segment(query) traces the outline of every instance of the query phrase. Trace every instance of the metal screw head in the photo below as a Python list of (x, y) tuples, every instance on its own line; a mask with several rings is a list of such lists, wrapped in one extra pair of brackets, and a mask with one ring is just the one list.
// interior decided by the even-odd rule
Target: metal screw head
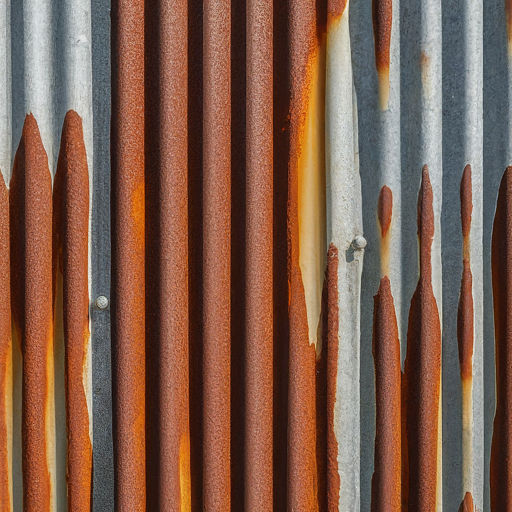
[(357, 235), (354, 239), (352, 243), (353, 246), (355, 250), (360, 250), (364, 249), (367, 243), (366, 239), (363, 236)]
[(98, 296), (95, 302), (96, 302), (96, 305), (99, 309), (104, 310), (108, 307), (109, 303), (109, 301), (107, 297), (103, 295), (99, 295), (101, 296)]

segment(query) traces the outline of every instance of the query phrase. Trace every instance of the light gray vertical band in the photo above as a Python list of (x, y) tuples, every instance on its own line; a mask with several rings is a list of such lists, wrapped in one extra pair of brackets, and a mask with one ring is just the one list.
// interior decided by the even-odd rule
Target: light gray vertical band
[(12, 113), (11, 96), (11, 30), (10, 26), (11, 20), (11, 9), (10, 0), (5, 0), (0, 7), (0, 170), (7, 184), (9, 179), (11, 170), (11, 147), (12, 143), (11, 139), (12, 135), (11, 118)]

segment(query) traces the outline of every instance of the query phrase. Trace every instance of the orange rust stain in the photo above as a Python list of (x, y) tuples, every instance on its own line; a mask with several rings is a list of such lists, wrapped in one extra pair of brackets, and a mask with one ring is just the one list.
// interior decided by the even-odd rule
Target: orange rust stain
[(345, 10), (348, 0), (328, 0), (328, 17), (329, 23), (339, 20), (343, 14)]
[(388, 510), (400, 510), (401, 504), (401, 374), (400, 347), (397, 322), (389, 278), (386, 276), (381, 279), (379, 290), (374, 299), (373, 352), (375, 371), (376, 393), (376, 422), (375, 455), (374, 461), (375, 469), (372, 481), (372, 501), (371, 508), (372, 512), (376, 512)]
[(316, 68), (325, 70), (325, 62), (318, 66), (315, 60), (322, 54), (320, 50), (321, 40), (325, 42), (322, 21), (318, 16), (317, 3), (312, 0), (292, 0), (290, 4), (291, 92), (290, 115), (290, 145), (288, 183), (288, 203), (287, 210), (290, 302), (289, 311), (289, 404), (288, 417), (288, 506), (289, 510), (309, 512), (319, 509), (319, 484), (317, 460), (317, 407), (316, 372), (317, 366), (315, 348), (309, 341), (308, 319), (305, 294), (300, 264), (299, 235), (299, 164), (301, 153), (304, 149), (307, 113), (310, 108), (310, 96)]
[(11, 335), (11, 321), (9, 247), (9, 203), (8, 192), (3, 179), (0, 185), (0, 287), (2, 291), (2, 296), (0, 302), (0, 511), (11, 512), (11, 476), (10, 445), (12, 441), (12, 419), (9, 414), (13, 407), (9, 403), (12, 399), (12, 380), (11, 355), (12, 348)]
[(180, 441), (179, 456), (180, 493), (180, 512), (191, 512), (191, 485), (190, 462), (190, 437), (187, 431), (182, 434)]
[(21, 139), (15, 158), (10, 186), (10, 233), (12, 313), (16, 328), (20, 335), (23, 360), (22, 425), (23, 503), (25, 512), (43, 512), (51, 510), (52, 488), (49, 461), (52, 455), (47, 452), (54, 440), (46, 437), (52, 434), (47, 413), (52, 407), (53, 397), (50, 393), (54, 370), (49, 358), (52, 353), (52, 186), (47, 157), (35, 118), (31, 114), (26, 116)]
[(66, 115), (63, 126), (58, 164), (54, 182), (53, 211), (53, 253), (54, 283), (56, 283), (59, 269), (63, 277), (63, 317), (64, 323), (67, 447), (67, 458), (68, 510), (89, 512), (91, 506), (92, 450), (90, 435), (89, 413), (84, 385), (84, 371), (89, 343), (88, 242), (89, 202), (89, 180), (86, 151), (83, 138), (82, 121), (79, 115), (73, 111), (69, 111)]
[(437, 493), (439, 415), (441, 368), (441, 331), (438, 307), (433, 293), (432, 280), (431, 248), (434, 235), (433, 193), (429, 177), (427, 165), (422, 170), (422, 181), (418, 199), (418, 231), (420, 251), (420, 278), (411, 302), (407, 340), (407, 354), (405, 362), (406, 400), (405, 408), (407, 416), (406, 422), (408, 461), (408, 494), (407, 498), (409, 510), (421, 512), (435, 510)]
[(512, 53), (512, 0), (505, 0), (505, 6), (507, 25), (508, 47), (508, 51), (510, 56)]
[(459, 508), (459, 512), (476, 512), (476, 508), (474, 504), (472, 495), (470, 492), (466, 492), (466, 493), (462, 502)]
[(379, 97), (382, 110), (386, 110), (388, 106), (390, 85), (389, 80), (390, 52), (392, 21), (392, 0), (372, 0), (372, 12), (374, 36), (375, 54), (375, 61), (379, 79)]
[(472, 363), (474, 339), (474, 310), (472, 288), (472, 275), (470, 263), (470, 231), (472, 211), (472, 197), (471, 168), (468, 164), (465, 168), (461, 182), (460, 192), (462, 228), (463, 236), (463, 270), (461, 282), (461, 287), (458, 311), (457, 332), (461, 378), (464, 380), (472, 378)]
[(492, 251), (491, 258), (494, 314), (496, 373), (496, 407), (491, 452), (490, 476), (491, 512), (509, 510), (512, 506), (512, 428), (512, 409), (510, 405), (512, 398), (512, 303), (509, 299), (512, 295), (512, 239), (512, 167), (508, 166), (504, 174), (500, 185), (492, 235)]
[(379, 195), (377, 211), (379, 224), (381, 232), (381, 276), (389, 275), (390, 242), (390, 230), (392, 218), (393, 198), (392, 192), (388, 186), (384, 185)]
[(326, 397), (327, 407), (326, 411), (327, 419), (327, 510), (332, 511), (337, 511), (339, 502), (340, 482), (338, 463), (338, 445), (335, 427), (335, 411), (337, 384), (339, 337), (338, 279), (338, 248), (331, 242), (327, 255), (327, 261), (326, 278), (324, 284), (322, 311), (322, 317), (324, 324), (323, 335), (326, 348), (327, 365), (326, 372), (327, 382)]

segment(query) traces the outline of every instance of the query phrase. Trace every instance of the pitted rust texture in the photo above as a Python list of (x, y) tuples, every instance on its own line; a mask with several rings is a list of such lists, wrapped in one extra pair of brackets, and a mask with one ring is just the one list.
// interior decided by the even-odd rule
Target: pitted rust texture
[(408, 505), (410, 511), (425, 512), (435, 510), (437, 493), (438, 435), (438, 427), (441, 369), (441, 331), (438, 307), (433, 293), (431, 251), (434, 229), (433, 193), (429, 177), (427, 165), (422, 169), (422, 180), (418, 200), (418, 229), (420, 260), (420, 278), (411, 302), (407, 339), (407, 354), (405, 362), (405, 399), (408, 464)]
[(343, 14), (345, 10), (347, 4), (347, 0), (327, 0), (328, 17), (329, 23), (339, 20)]
[(111, 150), (112, 172), (112, 294), (113, 404), (115, 494), (116, 504), (119, 510), (145, 511), (146, 501), (145, 428), (145, 264), (144, 133), (144, 0), (115, 0), (112, 4), (112, 121)]
[(474, 311), (472, 287), (472, 275), (470, 261), (470, 233), (472, 210), (472, 199), (471, 168), (468, 164), (464, 170), (460, 188), (462, 230), (463, 236), (463, 269), (459, 302), (457, 324), (457, 334), (459, 354), (459, 360), (462, 381), (472, 379), (472, 366), (474, 339)]
[(372, 482), (372, 492), (371, 511), (376, 512), (388, 510), (399, 510), (401, 506), (401, 486), (402, 454), (401, 450), (402, 436), (402, 403), (400, 346), (396, 316), (390, 281), (388, 276), (389, 258), (389, 231), (392, 219), (393, 196), (388, 186), (384, 185), (379, 195), (377, 211), (381, 234), (381, 257), (382, 277), (377, 295), (374, 298), (374, 312), (372, 350), (374, 359), (376, 398), (376, 425), (374, 471)]
[[(309, 343), (309, 337), (306, 304), (299, 259), (299, 213), (298, 209), (299, 171), (299, 161), (305, 130), (305, 124), (312, 81), (319, 78), (312, 75), (315, 60), (320, 53), (320, 45), (325, 37), (327, 9), (312, 0), (306, 1), (292, 0), (290, 4), (290, 13), (289, 24), (291, 52), (290, 59), (291, 72), (290, 143), (288, 179), (288, 242), (289, 277), (289, 317), (290, 321), (288, 443), (288, 509), (300, 512), (307, 512), (319, 509), (318, 486), (316, 407), (316, 359), (315, 346)], [(324, 64), (320, 69), (326, 69)]]
[(262, 0), (247, 3), (247, 116), (246, 124), (247, 164), (246, 213), (246, 328), (245, 376), (246, 394), (245, 435), (245, 506), (247, 510), (272, 510), (273, 506), (273, 302), (273, 249), (273, 102), (272, 67), (273, 63), (272, 18), (272, 0)]
[(146, 510), (170, 510), (184, 512), (191, 510), (190, 440), (189, 407), (189, 358), (188, 179), (187, 172), (188, 116), (187, 69), (188, 47), (188, 6), (186, 0), (174, 2), (146, 1), (145, 6), (145, 194), (146, 215), (145, 219), (146, 319)]
[(327, 255), (327, 262), (326, 277), (324, 284), (322, 319), (324, 323), (323, 335), (327, 362), (327, 390), (326, 394), (327, 408), (326, 412), (327, 416), (327, 499), (328, 511), (338, 511), (340, 487), (340, 478), (338, 464), (338, 445), (334, 422), (337, 386), (339, 339), (338, 277), (338, 250), (335, 245), (331, 243)]
[(89, 331), (88, 254), (89, 206), (89, 180), (86, 151), (83, 137), (82, 120), (75, 111), (69, 111), (66, 115), (63, 126), (58, 164), (54, 181), (53, 204), (53, 283), (57, 282), (57, 272), (61, 273), (63, 278), (63, 310), (64, 328), (67, 438), (67, 483), (68, 511), (89, 511), (91, 506), (92, 458), (89, 414), (84, 383), (86, 379), (85, 371), (90, 335)]
[(203, 77), (204, 83), (203, 148), (203, 295), (204, 342), (203, 349), (204, 428), (203, 447), (204, 458), (203, 475), (204, 488), (203, 493), (205, 510), (229, 510), (231, 506), (230, 418), (231, 414), (230, 386), (231, 332), (230, 298), (231, 286), (231, 77), (230, 73), (231, 45), (231, 6), (228, 0), (205, 0), (204, 5), (204, 58)]
[(53, 430), (50, 426), (49, 415), (53, 413), (53, 398), (50, 394), (53, 384), (52, 275), (52, 183), (46, 155), (35, 118), (30, 113), (26, 117), (19, 146), (15, 156), (9, 196), (10, 221), (12, 314), (23, 357), (22, 424), (23, 503), (25, 512), (50, 512), (53, 491), (48, 460), (50, 446), (54, 449)]
[(385, 275), (381, 280), (378, 292), (374, 299), (373, 352), (375, 371), (376, 401), (376, 430), (375, 443), (374, 474), (372, 480), (372, 512), (379, 512), (389, 510), (400, 510), (401, 502), (401, 383), (400, 344), (398, 334), (398, 328), (389, 278)]
[(512, 302), (510, 298), (512, 294), (512, 241), (512, 167), (508, 166), (504, 174), (500, 185), (492, 235), (492, 252), (491, 256), (494, 316), (496, 372), (496, 408), (492, 441), (490, 469), (491, 512), (509, 510), (512, 506), (512, 409), (510, 405), (512, 398)]
[(381, 101), (381, 108), (386, 111), (389, 98), (389, 87), (390, 50), (392, 23), (392, 0), (372, 0), (372, 14), (374, 35), (375, 57), (375, 61), (377, 72), (379, 76), (379, 94)]
[(474, 504), (473, 498), (471, 493), (467, 491), (462, 502), (459, 508), (459, 512), (477, 512), (476, 506)]
[(0, 287), (2, 294), (0, 301), (0, 511), (5, 512), (10, 512), (12, 499), (10, 477), (11, 466), (9, 458), (9, 443), (13, 442), (9, 437), (9, 425), (13, 419), (8, 415), (8, 411), (12, 410), (12, 406), (7, 403), (11, 400), (12, 364), (11, 357), (12, 351), (11, 328), (10, 262), (9, 245), (9, 199), (4, 179), (0, 186)]

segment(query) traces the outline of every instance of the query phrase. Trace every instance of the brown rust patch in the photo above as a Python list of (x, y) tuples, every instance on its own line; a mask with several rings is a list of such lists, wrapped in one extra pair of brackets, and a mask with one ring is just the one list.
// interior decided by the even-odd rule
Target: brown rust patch
[(474, 338), (474, 311), (472, 287), (472, 275), (470, 261), (470, 231), (472, 211), (472, 197), (471, 168), (468, 164), (465, 169), (462, 177), (460, 190), (461, 208), (461, 214), (463, 238), (463, 266), (457, 323), (457, 333), (461, 378), (464, 380), (472, 378), (472, 365)]
[(374, 471), (372, 482), (372, 501), (371, 510), (376, 512), (387, 510), (400, 510), (401, 504), (401, 375), (400, 344), (398, 334), (398, 328), (389, 278), (385, 276), (381, 280), (378, 292), (374, 299), (373, 348), (375, 371), (376, 406), (376, 425)]
[(391, 34), (392, 26), (392, 0), (372, 0), (372, 14), (374, 35), (375, 55), (375, 61), (379, 79), (379, 97), (382, 110), (387, 110), (388, 106), (390, 86), (389, 79), (390, 55)]
[(475, 507), (472, 495), (470, 492), (466, 492), (466, 493), (462, 502), (459, 508), (459, 512), (476, 512), (476, 507)]
[(0, 510), (10, 512), (12, 499), (11, 490), (11, 466), (12, 419), (9, 413), (12, 411), (12, 386), (12, 375), (11, 358), (12, 352), (11, 329), (10, 280), (9, 227), (9, 202), (8, 193), (5, 183), (2, 177), (0, 187), (0, 287), (2, 291), (2, 297), (0, 301)]
[(439, 313), (432, 286), (432, 273), (431, 250), (434, 231), (433, 192), (426, 164), (422, 172), (422, 181), (418, 199), (418, 228), (420, 259), (420, 278), (411, 302), (407, 339), (407, 354), (405, 363), (406, 396), (408, 468), (408, 502), (409, 510), (423, 512), (435, 510), (437, 492), (439, 417), (441, 366), (441, 331)]
[(48, 452), (53, 445), (53, 432), (50, 414), (53, 410), (53, 397), (50, 393), (53, 377), (52, 324), (52, 183), (47, 158), (36, 121), (31, 114), (26, 116), (21, 139), (15, 158), (10, 186), (10, 233), (12, 312), (16, 329), (19, 333), (23, 358), (22, 418), (23, 501), (25, 512), (39, 512), (50, 511), (52, 504), (52, 480), (50, 462), (52, 455)]
[(508, 51), (509, 55), (512, 55), (512, 0), (505, 0), (505, 6), (507, 26), (508, 46)]
[(88, 307), (89, 302), (88, 281), (89, 181), (86, 150), (83, 138), (82, 121), (79, 115), (74, 111), (70, 111), (66, 114), (62, 132), (60, 150), (54, 184), (53, 209), (53, 282), (57, 282), (57, 273), (62, 271), (63, 281), (63, 317), (64, 323), (67, 447), (67, 484), (68, 510), (89, 512), (91, 504), (92, 458), (89, 415), (85, 385), (88, 376), (84, 374), (90, 338)]
[(327, 255), (327, 266), (324, 287), (322, 310), (322, 317), (324, 324), (323, 333), (327, 366), (326, 372), (327, 382), (326, 398), (327, 404), (327, 496), (327, 510), (332, 511), (337, 511), (339, 502), (340, 482), (338, 463), (338, 445), (335, 426), (335, 410), (337, 386), (339, 338), (338, 278), (338, 250), (335, 245), (331, 243)]
[(378, 201), (377, 213), (381, 234), (381, 276), (389, 275), (390, 243), (390, 230), (392, 218), (393, 198), (392, 192), (388, 186), (384, 185), (381, 190)]
[(347, 4), (347, 0), (327, 0), (328, 18), (328, 22), (331, 23), (340, 19), (344, 12)]
[(512, 243), (512, 167), (508, 166), (504, 174), (500, 185), (492, 235), (492, 252), (491, 257), (494, 316), (496, 372), (496, 409), (492, 441), (490, 470), (491, 508), (493, 512), (507, 510), (512, 506), (512, 411), (510, 405), (512, 398), (512, 302), (510, 298), (512, 294)]

